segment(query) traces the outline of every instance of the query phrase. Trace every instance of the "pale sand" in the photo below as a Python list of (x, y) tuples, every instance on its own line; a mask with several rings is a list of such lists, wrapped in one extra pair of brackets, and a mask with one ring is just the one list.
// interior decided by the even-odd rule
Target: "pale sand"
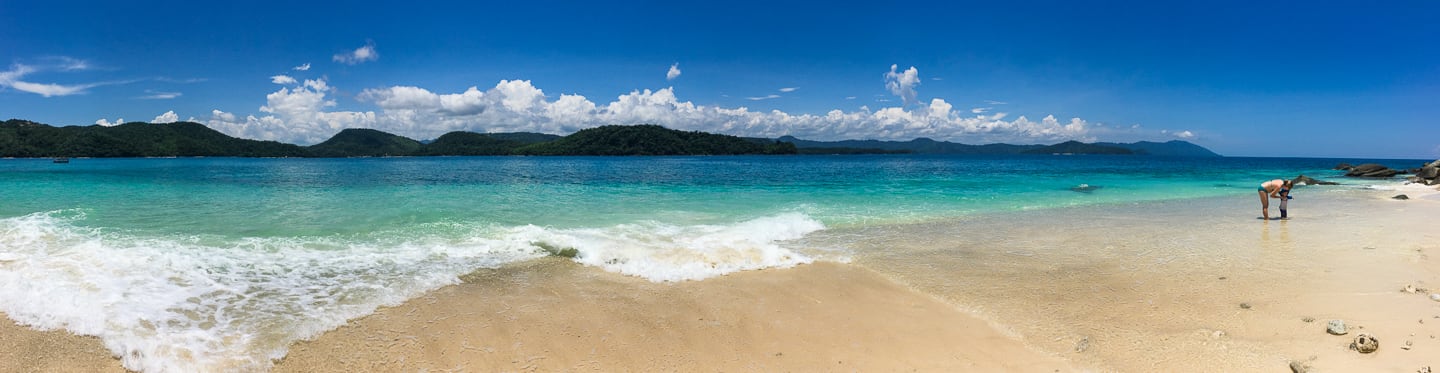
[(828, 262), (789, 269), (746, 272), (703, 281), (660, 283), (599, 271), (555, 258), (515, 267), (474, 273), (461, 285), (448, 287), (395, 308), (385, 309), (311, 341), (298, 343), (276, 368), (279, 372), (452, 370), (457, 371), (995, 371), (1074, 371), (1063, 360), (1038, 352), (935, 299), (907, 290), (862, 268)]
[[(464, 282), (360, 319), (309, 342), (299, 342), (275, 368), (280, 371), (566, 371), (1077, 371), (1287, 371), (1289, 361), (1302, 361), (1321, 371), (1414, 371), (1423, 366), (1440, 367), (1440, 303), (1399, 290), (1409, 283), (1440, 293), (1440, 198), (1433, 194), (1406, 201), (1388, 201), (1395, 192), (1375, 192), (1373, 198), (1333, 197), (1312, 190), (1301, 194), (1291, 207), (1294, 220), (1263, 222), (1244, 217), (1257, 207), (1254, 197), (1091, 208), (1074, 213), (1045, 211), (853, 232), (826, 231), (842, 241), (864, 236), (853, 264), (822, 263), (786, 269), (745, 272), (702, 281), (657, 284), (553, 258), (469, 275)], [(0, 371), (121, 371), (96, 338), (36, 331), (0, 322)], [(1377, 335), (1382, 345), (1375, 354), (1360, 354), (1345, 347), (1361, 332)], [(1327, 335), (1323, 326), (1328, 319), (1345, 319), (1352, 329), (1347, 337)], [(1084, 351), (1075, 351), (1079, 340), (1088, 340)]]
[(123, 372), (119, 359), (113, 357), (98, 338), (77, 336), (65, 331), (40, 331), (16, 324), (7, 318), (0, 320), (0, 372)]
[[(881, 233), (871, 232), (867, 237), (894, 236), (895, 240), (880, 238), (872, 244), (885, 248), (857, 258), (854, 262), (1004, 326), (1042, 350), (1058, 353), (1077, 364), (1102, 370), (1137, 372), (1164, 371), (1288, 371), (1289, 361), (1301, 361), (1321, 371), (1379, 371), (1414, 372), (1423, 366), (1440, 367), (1440, 304), (1421, 294), (1401, 292), (1407, 283), (1440, 293), (1440, 199), (1433, 193), (1405, 202), (1387, 199), (1396, 192), (1374, 192), (1367, 196), (1335, 196), (1311, 188), (1291, 205), (1293, 220), (1268, 222), (1244, 218), (1240, 211), (1259, 213), (1254, 197), (1091, 208), (1078, 215), (1057, 211), (1025, 212), (973, 221), (912, 226)], [(1358, 333), (1371, 333), (1380, 340), (1380, 350), (1372, 354), (1361, 354), (1346, 348)], [(1346, 321), (1351, 330), (1347, 336), (1326, 335), (1325, 323), (1332, 318)], [(1088, 339), (1086, 351), (1073, 352), (1081, 339)]]

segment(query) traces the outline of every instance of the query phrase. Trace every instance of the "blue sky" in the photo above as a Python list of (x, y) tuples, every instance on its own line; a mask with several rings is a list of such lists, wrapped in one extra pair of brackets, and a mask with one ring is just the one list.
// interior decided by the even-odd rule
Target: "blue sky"
[(778, 2), (440, 2), (308, 4), (275, 3), (0, 1), (0, 115), (59, 125), (111, 124), (120, 121), (194, 120), (235, 136), (309, 144), (347, 127), (368, 127), (425, 140), (453, 130), (485, 132), (533, 131), (564, 134), (595, 125), (645, 123), (747, 136), (793, 136), (822, 140), (853, 138), (906, 139), (924, 137), (970, 143), (1053, 143), (1073, 139), (1085, 141), (1189, 140), (1230, 156), (1440, 158), (1440, 2), (1426, 0), (1361, 6), (1357, 3), (1145, 2), (915, 2), (830, 4)]

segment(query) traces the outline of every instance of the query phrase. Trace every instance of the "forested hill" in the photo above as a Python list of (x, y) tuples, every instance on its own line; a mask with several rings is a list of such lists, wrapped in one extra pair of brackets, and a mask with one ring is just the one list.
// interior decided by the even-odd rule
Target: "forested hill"
[(496, 155), (716, 155), (747, 154), (796, 154), (795, 145), (766, 139), (747, 139), (733, 136), (674, 130), (655, 125), (605, 126), (587, 129), (568, 136), (533, 133), (494, 133), (450, 132), (426, 144), (409, 138), (371, 129), (345, 129), (324, 142), (307, 147), (270, 141), (260, 141), (234, 138), (197, 123), (183, 122), (157, 124), (133, 122), (111, 127), (94, 125), (58, 127), (22, 120), (0, 121), (0, 157), (160, 157), (219, 156), (242, 157), (362, 157), (385, 156)]
[(57, 127), (24, 120), (12, 119), (0, 123), (0, 157), (164, 157), (181, 156), (278, 157), (337, 157), (483, 155), (726, 155), (749, 154), (851, 154), (898, 153), (953, 154), (1120, 154), (1215, 157), (1220, 155), (1186, 141), (1088, 144), (1072, 141), (1048, 146), (1000, 144), (970, 145), (922, 138), (909, 141), (852, 140), (828, 142), (802, 140), (787, 136), (776, 139), (748, 138), (692, 131), (673, 130), (656, 125), (610, 125), (586, 129), (567, 136), (533, 133), (496, 133), (450, 132), (427, 143), (372, 129), (346, 129), (324, 142), (310, 146), (234, 138), (197, 123), (185, 122), (157, 124), (133, 122), (110, 127), (96, 125)]
[(629, 126), (609, 125), (582, 130), (554, 141), (533, 144), (517, 149), (515, 154), (534, 155), (728, 155), (751, 154), (796, 154), (796, 147), (790, 143), (760, 139), (746, 139), (734, 136), (714, 134), (695, 131), (682, 131), (669, 129), (656, 125), (641, 125)]
[(889, 152), (905, 152), (925, 154), (1011, 155), (1016, 154), (1097, 154), (1202, 157), (1219, 157), (1220, 155), (1198, 145), (1184, 141), (1177, 140), (1161, 143), (1144, 141), (1133, 143), (1084, 143), (1073, 141), (1052, 145), (1019, 145), (998, 143), (992, 144), (974, 145), (920, 138), (907, 141), (854, 140), (830, 141), (818, 141), (802, 140), (786, 135), (776, 140), (794, 143), (803, 154), (808, 149), (826, 149), (830, 148), (865, 149)]
[(108, 127), (95, 125), (58, 127), (22, 120), (0, 121), (0, 157), (151, 157), (196, 156), (275, 157), (299, 157), (308, 155), (307, 148), (273, 141), (261, 141), (233, 138), (198, 123), (184, 122), (161, 124), (134, 122)]

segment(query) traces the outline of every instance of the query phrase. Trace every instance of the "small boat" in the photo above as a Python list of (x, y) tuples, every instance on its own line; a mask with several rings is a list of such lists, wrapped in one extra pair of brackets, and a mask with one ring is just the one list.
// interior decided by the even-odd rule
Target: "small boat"
[(69, 163), (70, 159), (67, 157), (57, 157), (52, 159), (53, 164), (54, 163)]

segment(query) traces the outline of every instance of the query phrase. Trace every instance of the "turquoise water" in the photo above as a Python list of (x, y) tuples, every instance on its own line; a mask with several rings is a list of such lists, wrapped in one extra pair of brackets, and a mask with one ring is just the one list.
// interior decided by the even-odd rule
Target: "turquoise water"
[[(99, 336), (128, 368), (149, 371), (263, 370), (293, 342), (342, 325), (345, 321), (457, 281), (462, 274), (573, 249), (575, 262), (656, 281), (698, 280), (735, 271), (792, 266), (817, 260), (842, 260), (854, 249), (832, 239), (823, 247), (809, 247), (800, 239), (824, 230), (864, 232), (869, 227), (963, 218), (1007, 211), (1253, 194), (1254, 187), (1264, 180), (1304, 174), (1324, 179), (1338, 177), (1334, 164), (1365, 160), (1066, 156), (995, 157), (896, 155), (889, 156), (563, 157), (458, 157), (337, 159), (76, 159), (65, 165), (44, 160), (0, 160), (0, 311), (27, 325)], [(1424, 161), (1381, 161), (1393, 167), (1417, 166)]]

